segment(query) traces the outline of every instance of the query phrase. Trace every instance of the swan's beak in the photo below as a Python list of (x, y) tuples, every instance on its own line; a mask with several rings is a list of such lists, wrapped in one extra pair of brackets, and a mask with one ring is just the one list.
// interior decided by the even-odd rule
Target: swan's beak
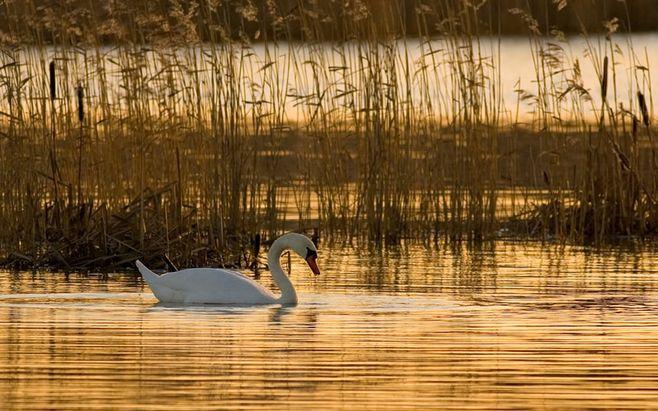
[(318, 267), (316, 262), (317, 256), (313, 255), (309, 255), (306, 259), (307, 264), (315, 275), (320, 275), (320, 271)]

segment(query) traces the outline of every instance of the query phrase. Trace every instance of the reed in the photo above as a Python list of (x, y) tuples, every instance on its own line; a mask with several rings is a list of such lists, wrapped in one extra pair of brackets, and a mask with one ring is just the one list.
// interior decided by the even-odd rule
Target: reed
[[(0, 158), (0, 220), (7, 229), (0, 234), (0, 248), (7, 264), (87, 268), (128, 265), (135, 257), (160, 260), (167, 254), (175, 264), (255, 265), (254, 243), (265, 243), (283, 230), (313, 230), (327, 237), (393, 242), (406, 238), (482, 241), (506, 231), (578, 242), (604, 242), (616, 236), (644, 236), (656, 233), (656, 160), (651, 123), (653, 102), (647, 59), (616, 33), (629, 16), (606, 20), (601, 34), (587, 32), (593, 25), (582, 23), (588, 59), (583, 62), (566, 52), (566, 37), (551, 19), (537, 20), (535, 2), (518, 2), (509, 10), (506, 2), (428, 1), (420, 3), (352, 1), (327, 4), (304, 2), (199, 1), (141, 2), (117, 0), (101, 7), (81, 0), (58, 2), (29, 1), (0, 3)], [(526, 29), (535, 69), (532, 88), (519, 87), (515, 114), (503, 99), (500, 63), (502, 26), (512, 21)], [(579, 7), (566, 2), (553, 2), (554, 11), (586, 20)], [(584, 63), (594, 68), (599, 78), (595, 94), (581, 77)], [(616, 79), (628, 74), (634, 98), (624, 101)], [(623, 54), (632, 65), (622, 69), (617, 61)]]

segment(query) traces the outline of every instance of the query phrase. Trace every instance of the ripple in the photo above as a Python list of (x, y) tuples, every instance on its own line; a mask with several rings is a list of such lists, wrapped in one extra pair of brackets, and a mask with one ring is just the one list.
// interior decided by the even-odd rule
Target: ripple
[[(159, 304), (141, 282), (130, 276), (112, 276), (104, 280), (82, 276), (0, 274), (0, 403), (3, 409), (347, 409), (532, 409), (536, 408), (655, 409), (658, 405), (658, 298), (654, 263), (657, 257), (650, 249), (633, 256), (611, 250), (597, 254), (583, 249), (550, 250), (537, 245), (497, 244), (495, 252), (429, 250), (412, 246), (389, 254), (337, 247), (323, 259), (323, 271), (330, 274), (319, 279), (309, 278), (297, 264), (291, 275), (300, 292), (299, 306), (171, 306)], [(270, 286), (266, 273), (260, 281)]]

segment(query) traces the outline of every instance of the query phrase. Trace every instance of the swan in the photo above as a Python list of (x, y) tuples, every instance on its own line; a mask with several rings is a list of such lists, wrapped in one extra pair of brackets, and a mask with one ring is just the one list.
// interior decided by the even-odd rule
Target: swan
[(297, 295), (294, 287), (280, 265), (280, 256), (286, 250), (292, 250), (305, 259), (312, 272), (316, 275), (320, 274), (316, 261), (317, 257), (317, 249), (311, 240), (304, 235), (295, 233), (287, 233), (278, 238), (269, 249), (267, 260), (274, 281), (281, 291), (281, 295), (277, 297), (257, 282), (235, 271), (223, 269), (203, 268), (193, 268), (158, 275), (154, 273), (137, 259), (136, 265), (144, 280), (150, 287), (156, 298), (162, 303), (191, 304), (229, 304), (252, 305), (270, 304), (293, 305), (297, 304)]

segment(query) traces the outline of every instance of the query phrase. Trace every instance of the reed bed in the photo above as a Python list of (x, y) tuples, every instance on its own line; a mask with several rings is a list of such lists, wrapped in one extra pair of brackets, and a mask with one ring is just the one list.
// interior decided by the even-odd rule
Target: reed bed
[[(0, 198), (0, 246), (5, 264), (89, 269), (130, 265), (134, 259), (163, 260), (166, 254), (179, 265), (257, 266), (258, 246), (287, 229), (305, 230), (328, 237), (393, 242), (406, 238), (482, 241), (506, 232), (580, 242), (604, 242), (617, 236), (652, 236), (658, 228), (656, 162), (652, 122), (653, 103), (648, 61), (619, 30), (629, 31), (628, 19), (612, 18), (600, 23), (602, 33), (587, 34), (587, 62), (568, 55), (565, 35), (549, 21), (538, 22), (528, 1), (503, 11), (526, 27), (535, 67), (535, 80), (529, 88), (518, 87), (516, 102), (503, 101), (500, 67), (501, 3), (454, 0), (416, 2), (371, 2), (195, 1), (141, 2), (118, 0), (99, 5), (81, 1), (1, 1), (0, 54)], [(588, 63), (600, 76), (595, 88), (584, 83), (580, 71)], [(580, 14), (565, 1), (553, 2), (554, 12)], [(631, 90), (619, 90), (616, 79), (627, 75)], [(623, 56), (631, 65), (622, 68), (617, 61)]]

